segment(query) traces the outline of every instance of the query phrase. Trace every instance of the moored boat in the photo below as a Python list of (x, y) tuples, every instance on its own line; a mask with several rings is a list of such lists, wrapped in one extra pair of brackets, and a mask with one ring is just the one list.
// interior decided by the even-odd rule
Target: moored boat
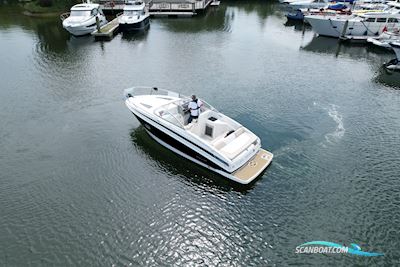
[(369, 37), (366, 41), (376, 46), (392, 49), (390, 44), (391, 42), (400, 41), (400, 32), (392, 32), (384, 31), (382, 34), (377, 37)]
[(96, 30), (98, 21), (100, 27), (107, 23), (106, 17), (105, 17), (99, 4), (89, 3), (84, 3), (82, 4), (78, 4), (71, 7), (70, 12), (62, 14), (60, 17), (62, 21), (63, 28), (75, 36), (81, 36), (89, 34)]
[(327, 16), (323, 14), (306, 15), (305, 18), (311, 25), (314, 31), (320, 35), (333, 37), (350, 36), (378, 36), (384, 31), (397, 31), (400, 27), (400, 3), (393, 3), (392, 8), (386, 11), (378, 12), (370, 12), (358, 14), (346, 15)]
[(260, 175), (271, 162), (273, 154), (261, 148), (261, 140), (252, 132), (237, 122), (217, 110), (202, 100), (203, 105), (200, 105), (200, 114), (197, 119), (188, 124), (189, 113), (188, 108), (191, 99), (175, 92), (148, 87), (134, 87), (124, 91), (126, 105), (144, 127), (150, 136), (162, 145), (185, 158), (190, 160), (225, 177), (241, 184), (249, 184)]
[(121, 31), (134, 31), (147, 29), (149, 25), (150, 21), (150, 17), (149, 13), (146, 8), (145, 3), (140, 1), (135, 1), (133, 2), (128, 2), (124, 5), (123, 12), (121, 16), (119, 16), (119, 27)]
[(386, 68), (390, 70), (396, 70), (396, 71), (400, 70), (400, 41), (394, 41), (396, 42), (391, 42), (390, 45), (395, 53), (397, 58), (393, 59), (386, 64), (385, 65)]

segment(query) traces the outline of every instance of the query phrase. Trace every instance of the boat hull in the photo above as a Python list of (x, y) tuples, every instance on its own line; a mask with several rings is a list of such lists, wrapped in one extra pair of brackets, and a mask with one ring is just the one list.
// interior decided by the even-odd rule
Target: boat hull
[[(91, 24), (87, 26), (88, 25), (74, 26), (69, 26), (63, 25), (64, 29), (68, 31), (71, 34), (75, 36), (83, 36), (91, 34), (91, 33), (97, 29), (97, 26), (95, 22)], [(106, 24), (108, 22), (105, 20), (101, 20), (100, 23), (100, 27)]]
[(135, 31), (139, 31), (147, 29), (150, 24), (150, 18), (148, 17), (143, 20), (143, 21), (132, 23), (119, 23), (119, 25), (120, 31), (125, 32)]
[(177, 136), (162, 126), (147, 118), (142, 114), (141, 114), (132, 110), (131, 111), (143, 126), (148, 134), (156, 141), (165, 147), (179, 155), (193, 162), (240, 184), (248, 184), (255, 180), (268, 166), (272, 160), (273, 156), (270, 152), (260, 149), (257, 154), (239, 169), (231, 173), (224, 170), (216, 164), (183, 143), (179, 141), (182, 137)]
[(353, 21), (349, 20), (347, 28), (344, 33), (344, 28), (346, 23), (346, 19), (326, 18), (328, 17), (317, 15), (319, 16), (315, 16), (305, 16), (305, 20), (311, 25), (314, 31), (320, 35), (325, 36), (334, 37), (338, 38), (343, 34), (344, 36), (348, 35), (357, 36), (377, 36), (382, 33), (387, 24), (384, 23), (371, 23), (360, 21)]

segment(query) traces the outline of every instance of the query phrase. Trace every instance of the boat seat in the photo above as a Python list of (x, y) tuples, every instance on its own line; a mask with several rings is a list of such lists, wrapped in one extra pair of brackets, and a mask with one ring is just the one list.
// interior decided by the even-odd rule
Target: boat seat
[(241, 152), (255, 141), (257, 140), (257, 136), (253, 134), (248, 132), (242, 127), (227, 136), (225, 136), (217, 139), (212, 142), (212, 145), (222, 153), (228, 157), (228, 158), (232, 159), (239, 155)]
[(241, 153), (248, 147), (257, 140), (257, 136), (251, 133), (243, 131), (239, 136), (234, 135), (237, 138), (233, 138), (233, 140), (221, 148), (220, 151), (229, 158), (233, 159)]

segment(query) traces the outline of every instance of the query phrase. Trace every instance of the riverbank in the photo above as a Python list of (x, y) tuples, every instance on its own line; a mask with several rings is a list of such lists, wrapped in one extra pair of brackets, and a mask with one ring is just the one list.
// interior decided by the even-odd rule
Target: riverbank
[(65, 12), (70, 9), (72, 5), (76, 4), (75, 1), (60, 1), (43, 0), (39, 0), (35, 1), (27, 2), (20, 5), (23, 9), (22, 13), (27, 16), (36, 17), (53, 17), (58, 16), (64, 12)]

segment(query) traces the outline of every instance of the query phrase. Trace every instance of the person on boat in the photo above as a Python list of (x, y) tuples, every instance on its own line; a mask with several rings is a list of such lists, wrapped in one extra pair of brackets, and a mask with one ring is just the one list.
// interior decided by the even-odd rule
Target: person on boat
[(193, 119), (198, 119), (200, 113), (200, 109), (203, 104), (195, 95), (192, 95), (192, 101), (189, 102), (188, 108), (190, 112), (190, 115), (188, 120), (188, 124), (192, 122)]

